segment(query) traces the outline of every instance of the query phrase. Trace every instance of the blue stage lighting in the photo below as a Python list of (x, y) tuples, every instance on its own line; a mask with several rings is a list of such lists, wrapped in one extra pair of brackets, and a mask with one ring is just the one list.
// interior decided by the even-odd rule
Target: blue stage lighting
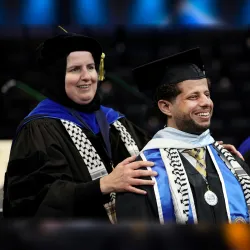
[(3, 1), (0, 1), (0, 24), (3, 24), (4, 22), (5, 17), (4, 14), (4, 10)]
[(93, 25), (101, 25), (106, 24), (107, 18), (105, 11), (104, 2), (106, 1), (100, 0), (75, 0), (74, 13), (76, 15), (73, 15), (75, 19), (74, 21), (75, 21), (80, 24)]
[(165, 5), (165, 1), (163, 0), (134, 0), (132, 8), (133, 8), (132, 13), (132, 17), (130, 17), (132, 21), (132, 24), (137, 25), (162, 25), (167, 17), (167, 9)]
[(243, 26), (244, 25), (249, 25), (250, 23), (250, 0), (245, 0), (245, 2), (243, 6), (242, 19)]
[(23, 24), (32, 25), (47, 25), (56, 23), (56, 0), (26, 0), (23, 2), (22, 9), (22, 22)]
[(193, 26), (206, 25), (216, 25), (220, 24), (216, 17), (216, 0), (188, 0), (183, 3), (180, 8), (180, 20), (181, 24)]

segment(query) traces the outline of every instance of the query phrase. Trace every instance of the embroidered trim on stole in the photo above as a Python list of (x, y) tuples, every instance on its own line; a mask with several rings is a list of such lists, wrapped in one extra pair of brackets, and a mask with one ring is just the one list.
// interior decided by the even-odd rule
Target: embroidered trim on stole
[(97, 153), (95, 149), (92, 144), (87, 137), (82, 131), (80, 127), (78, 127), (75, 123), (64, 120), (61, 120), (61, 121), (71, 138), (79, 152), (82, 157), (83, 160), (87, 167), (92, 180), (94, 180), (104, 176), (108, 174), (104, 164), (103, 163), (100, 157)]
[(167, 173), (169, 177), (170, 189), (172, 197), (174, 208), (177, 223), (182, 223), (187, 224), (188, 222), (190, 210), (191, 207), (192, 211), (194, 223), (197, 223), (197, 217), (192, 193), (188, 178), (186, 173), (178, 151), (177, 149), (168, 148), (160, 149), (162, 157)]
[[(229, 205), (228, 198), (227, 194), (224, 180), (222, 176), (222, 174), (218, 165), (210, 148), (209, 147), (208, 145), (207, 147), (208, 151), (211, 157), (213, 163), (218, 174), (221, 184), (224, 198), (225, 204), (228, 220), (229, 223), (231, 223), (231, 219)], [(225, 162), (224, 160), (223, 162)]]
[(121, 122), (117, 120), (112, 125), (119, 131), (121, 138), (125, 145), (127, 149), (131, 156), (140, 154), (139, 153), (139, 150), (135, 142), (131, 136), (128, 132), (126, 128), (123, 126)]
[[(106, 168), (100, 157), (90, 141), (80, 127), (78, 127), (75, 123), (71, 122), (61, 119), (61, 121), (76, 147), (81, 155), (84, 162), (87, 167), (90, 174), (92, 180), (103, 177), (103, 176), (108, 175)], [(118, 130), (122, 140), (126, 148), (131, 156), (139, 153), (139, 150), (135, 142), (125, 127), (118, 121), (112, 124)], [(114, 224), (117, 222), (116, 218), (115, 205), (116, 193), (110, 193), (110, 202), (104, 204), (108, 217), (112, 224)]]
[(250, 213), (250, 178), (243, 168), (240, 165), (234, 158), (230, 152), (229, 152), (224, 148), (216, 142), (214, 144), (215, 148), (219, 151), (220, 155), (219, 153), (220, 156), (224, 156), (225, 159), (222, 158), (228, 168), (234, 175), (239, 182), (242, 188), (247, 206), (249, 215)]

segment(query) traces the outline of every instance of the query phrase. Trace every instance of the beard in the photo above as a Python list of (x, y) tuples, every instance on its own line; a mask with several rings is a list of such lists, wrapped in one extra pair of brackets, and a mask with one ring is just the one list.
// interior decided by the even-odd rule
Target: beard
[(202, 125), (197, 123), (192, 119), (189, 117), (184, 116), (180, 117), (177, 117), (175, 120), (176, 125), (178, 129), (184, 132), (190, 133), (191, 134), (195, 134), (199, 135), (206, 131), (208, 128), (209, 130), (210, 124), (211, 122), (205, 125)]

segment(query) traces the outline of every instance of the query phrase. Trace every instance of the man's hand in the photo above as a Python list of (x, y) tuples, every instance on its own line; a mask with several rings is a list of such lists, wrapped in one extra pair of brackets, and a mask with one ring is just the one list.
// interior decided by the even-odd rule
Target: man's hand
[(223, 141), (218, 141), (219, 145), (220, 144), (231, 153), (234, 154), (235, 154), (243, 160), (244, 160), (243, 156), (241, 154), (233, 145), (229, 144), (223, 144)]
[(140, 179), (140, 177), (147, 176), (156, 176), (157, 172), (149, 170), (138, 169), (144, 167), (151, 167), (155, 164), (153, 162), (145, 161), (134, 161), (136, 158), (136, 156), (132, 156), (119, 163), (109, 175), (105, 176), (100, 179), (100, 187), (103, 194), (114, 192), (133, 192), (139, 194), (146, 194), (146, 191), (136, 188), (133, 186), (142, 185), (154, 185), (154, 181), (150, 180), (146, 180)]

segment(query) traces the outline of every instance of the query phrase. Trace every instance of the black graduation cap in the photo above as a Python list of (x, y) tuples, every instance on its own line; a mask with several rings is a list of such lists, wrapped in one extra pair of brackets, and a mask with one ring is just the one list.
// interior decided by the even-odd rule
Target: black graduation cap
[(174, 55), (151, 62), (138, 67), (132, 70), (133, 76), (137, 85), (138, 85), (139, 90), (151, 98), (153, 97), (156, 91), (157, 87), (163, 84), (174, 84), (179, 83), (186, 80), (190, 80), (206, 78), (204, 70), (204, 66), (200, 54), (200, 50), (198, 47)]
[(38, 57), (39, 63), (44, 64), (49, 64), (56, 60), (69, 55), (71, 52), (78, 51), (89, 51), (93, 55), (95, 62), (99, 64), (102, 52), (102, 48), (100, 44), (94, 39), (90, 37), (85, 36), (71, 33), (64, 33), (66, 34), (61, 34), (51, 38), (42, 43), (38, 48)]
[[(90, 37), (72, 33), (64, 33), (66, 34), (61, 34), (51, 38), (40, 44), (37, 50), (37, 60), (38, 64), (42, 67), (46, 67), (52, 64), (56, 61), (67, 56), (72, 52), (77, 51), (87, 51), (91, 53), (93, 57), (96, 64), (101, 66), (100, 67), (103, 72), (105, 53), (104, 55), (101, 45), (96, 40)], [(99, 70), (99, 79), (103, 81), (104, 75), (102, 71), (100, 76), (100, 68)]]

